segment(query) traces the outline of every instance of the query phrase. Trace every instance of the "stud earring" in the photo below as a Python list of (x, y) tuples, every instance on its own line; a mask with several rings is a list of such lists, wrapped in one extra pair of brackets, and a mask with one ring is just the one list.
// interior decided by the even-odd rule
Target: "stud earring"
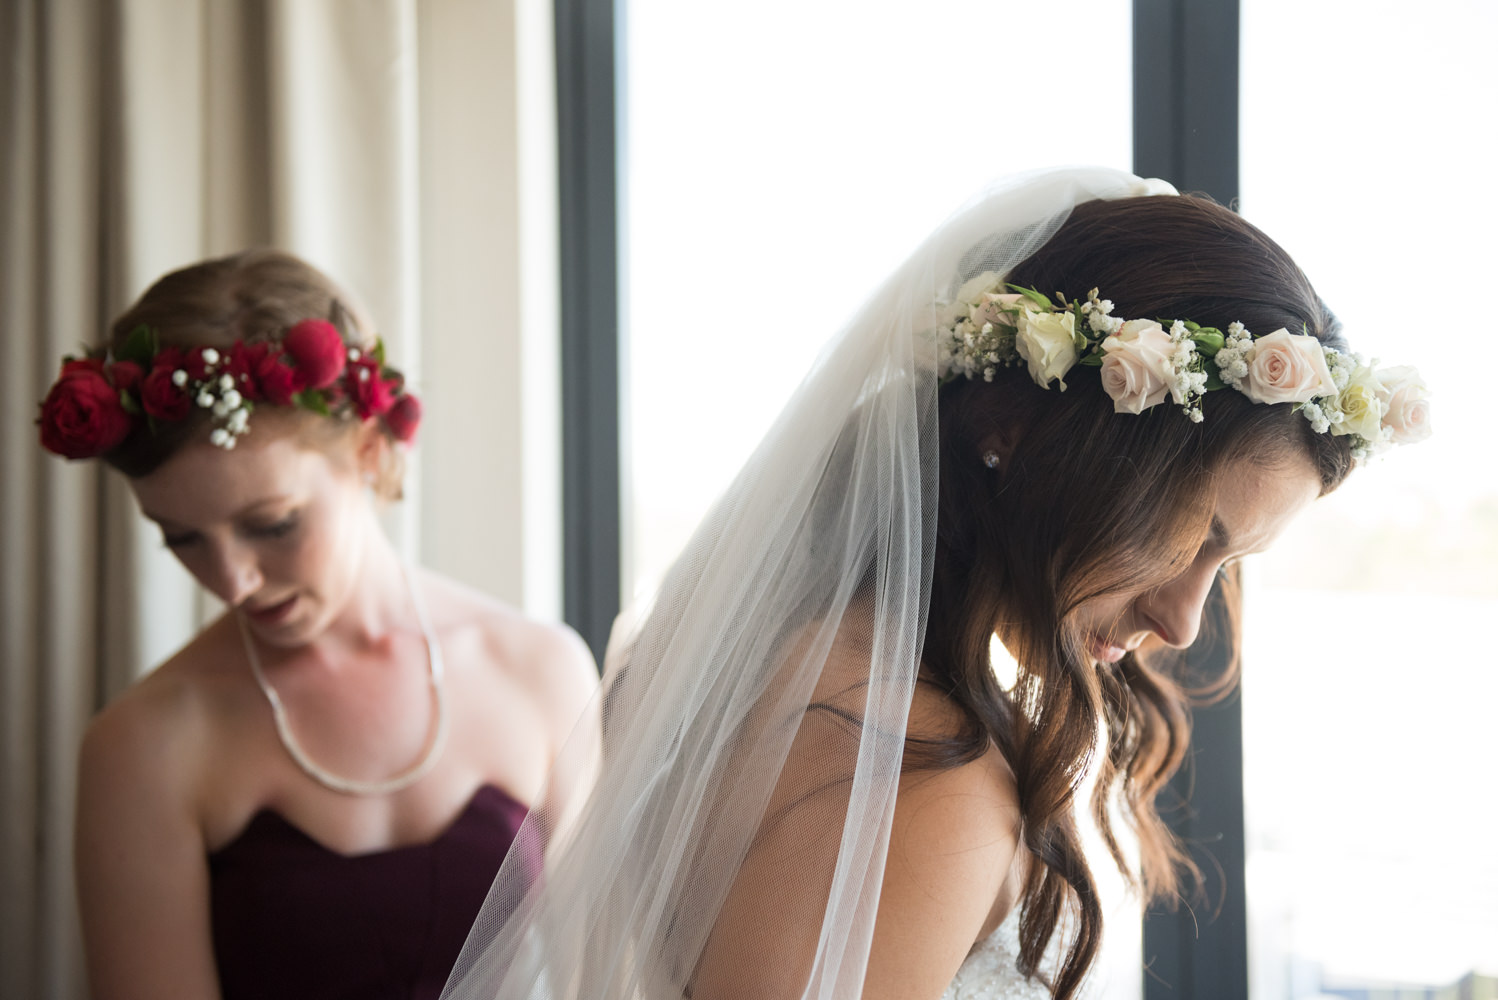
[(995, 469), (999, 468), (1001, 461), (1000, 455), (994, 450), (991, 449), (984, 452), (982, 458), (984, 464), (990, 469)]

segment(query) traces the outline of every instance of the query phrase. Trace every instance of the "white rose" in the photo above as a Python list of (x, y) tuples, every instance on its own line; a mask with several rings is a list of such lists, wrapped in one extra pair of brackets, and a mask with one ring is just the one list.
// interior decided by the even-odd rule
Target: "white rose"
[(1371, 442), (1377, 442), (1381, 439), (1383, 386), (1370, 367), (1360, 365), (1354, 372), (1347, 384), (1337, 397), (1334, 407), (1341, 412), (1343, 419), (1333, 424), (1331, 430), (1334, 435), (1344, 435), (1355, 434)]
[(1248, 364), (1248, 374), (1240, 387), (1254, 403), (1303, 403), (1318, 396), (1336, 395), (1337, 386), (1326, 363), (1326, 352), (1317, 338), (1303, 334), (1293, 334), (1282, 327), (1269, 335), (1256, 339), (1244, 359)]
[(1386, 408), (1381, 425), (1389, 430), (1393, 443), (1406, 444), (1419, 442), (1430, 436), (1428, 389), (1414, 368), (1407, 366), (1397, 366), (1377, 371), (1375, 375), (1383, 389)]
[(1170, 337), (1158, 323), (1150, 320), (1131, 320), (1123, 324), (1118, 333), (1105, 339), (1102, 346), (1105, 353), (1101, 373), (1103, 387), (1114, 402), (1115, 412), (1137, 414), (1162, 402), (1170, 390), (1174, 375), (1171, 357), (1174, 345)]
[(1019, 354), (1027, 363), (1033, 380), (1042, 387), (1048, 387), (1050, 380), (1059, 380), (1063, 391), (1066, 387), (1064, 377), (1077, 361), (1078, 352), (1074, 336), (1075, 318), (1070, 311), (1054, 313), (1025, 311), (1022, 315), (1016, 338), (1016, 347)]

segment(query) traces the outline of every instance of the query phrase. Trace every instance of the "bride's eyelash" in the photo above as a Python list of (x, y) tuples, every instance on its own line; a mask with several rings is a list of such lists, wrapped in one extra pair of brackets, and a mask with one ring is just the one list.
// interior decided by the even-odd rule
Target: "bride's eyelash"
[(163, 533), (162, 538), (162, 545), (168, 549), (176, 549), (184, 547), (190, 544), (196, 540), (196, 536), (192, 534), (174, 535)]
[(1218, 568), (1217, 573), (1218, 577), (1226, 579), (1234, 567), (1238, 566), (1241, 562), (1242, 557), (1234, 557), (1224, 561)]

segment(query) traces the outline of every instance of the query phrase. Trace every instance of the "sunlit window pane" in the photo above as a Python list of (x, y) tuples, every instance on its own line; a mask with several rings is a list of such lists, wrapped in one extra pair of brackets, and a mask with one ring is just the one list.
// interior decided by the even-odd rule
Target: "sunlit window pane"
[[(659, 575), (781, 407), (824, 343), (877, 283), (969, 194), (995, 175), (1041, 166), (1085, 162), (1128, 168), (1130, 158), (1129, 2), (1122, 0), (996, 6), (988, 0), (944, 0), (921, 4), (761, 0), (751, 3), (647, 2), (627, 9), (624, 144), (626, 387), (626, 596)], [(1115, 72), (1079, 72), (1076, 57), (1061, 55), (1069, 39), (1101, 40), (1116, 51)]]
[[(656, 580), (770, 424), (827, 340), (885, 275), (974, 190), (998, 175), (1045, 166), (1088, 163), (1127, 168), (1131, 161), (1130, 0), (995, 5), (991, 0), (941, 0), (919, 3), (781, 0), (734, 3), (643, 1), (627, 8), (622, 169), (624, 217), (625, 598)], [(1111, 924), (1099, 994), (1124, 1000), (1140, 995), (1138, 913), (1125, 910)]]
[(1244, 698), (1252, 998), (1256, 1000), (1391, 996), (1427, 998), (1467, 980), (1467, 990), (1439, 996), (1494, 996), (1498, 962), (1498, 750), (1493, 721), (1498, 679), (1486, 635), (1498, 617), (1498, 456), (1486, 419), (1494, 396), (1487, 313), (1498, 262), (1497, 215), (1486, 177), (1495, 146), (1490, 129), (1498, 88), (1490, 42), (1498, 25), (1498, 7), (1484, 0), (1429, 0), (1416, 6), (1319, 0), (1243, 0), (1242, 211), (1289, 248), (1345, 323), (1354, 348), (1390, 364), (1418, 365), (1432, 387), (1437, 436), (1378, 461), (1324, 501), (1257, 566), (1249, 599)]

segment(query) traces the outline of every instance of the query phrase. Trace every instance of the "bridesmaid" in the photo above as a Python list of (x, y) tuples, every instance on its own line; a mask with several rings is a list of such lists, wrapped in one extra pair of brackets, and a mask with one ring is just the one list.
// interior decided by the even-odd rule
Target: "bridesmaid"
[[(96, 1000), (167, 997), (437, 997), (497, 869), (556, 762), (558, 747), (589, 708), (596, 668), (580, 639), (431, 572), (404, 564), (378, 526), (377, 506), (400, 497), (404, 461), (422, 410), (349, 297), (318, 270), (282, 252), (253, 251), (192, 265), (161, 278), (114, 324), (107, 344), (64, 366), (41, 408), (41, 444), (68, 459), (99, 458), (125, 474), (144, 514), (194, 578), (227, 606), (226, 612), (99, 714), (82, 745), (75, 851), (89, 975)], [(562, 768), (551, 779), (564, 787), (578, 776)]]

